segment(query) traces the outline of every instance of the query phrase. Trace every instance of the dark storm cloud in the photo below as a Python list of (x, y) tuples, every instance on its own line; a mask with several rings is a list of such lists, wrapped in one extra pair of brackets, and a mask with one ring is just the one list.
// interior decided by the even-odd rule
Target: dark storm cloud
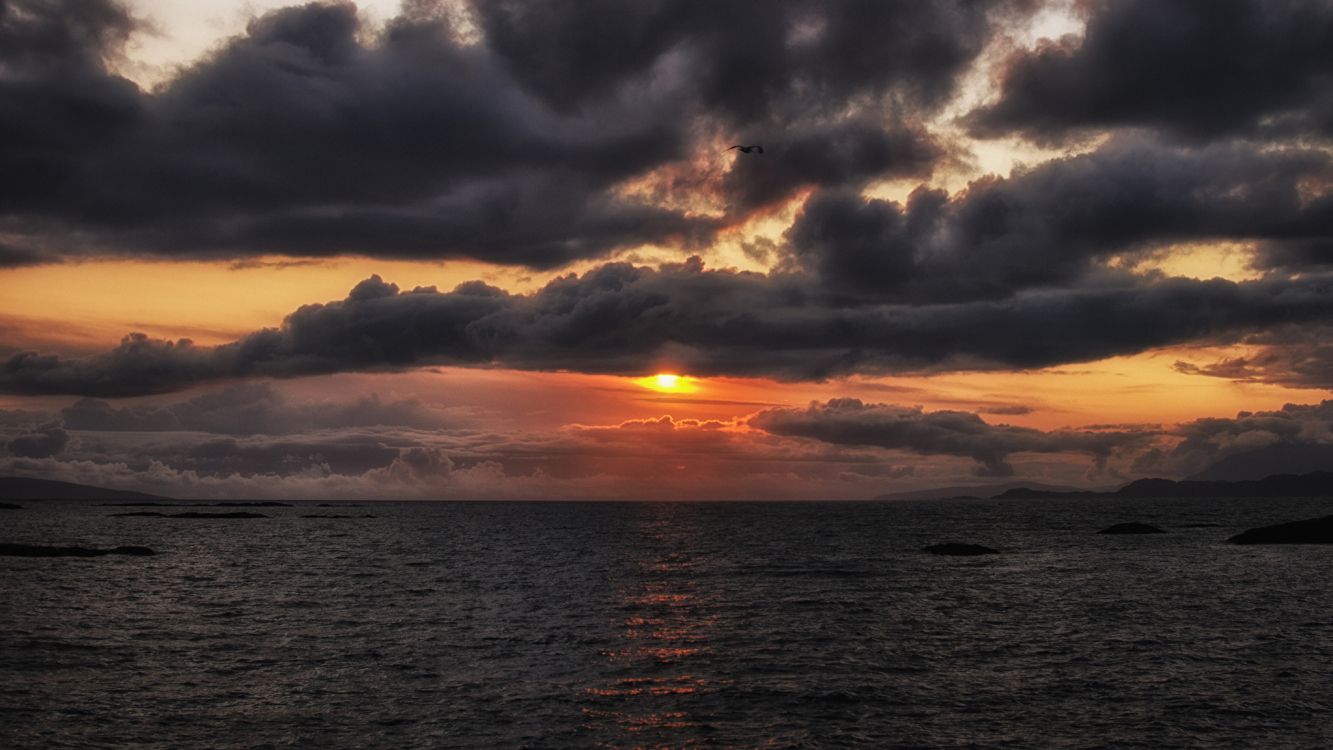
[(1215, 377), (1238, 381), (1270, 383), (1288, 387), (1333, 389), (1333, 335), (1333, 327), (1324, 326), (1289, 326), (1245, 337), (1243, 343), (1253, 346), (1253, 351), (1244, 355), (1225, 358), (1210, 363), (1200, 364), (1181, 361), (1175, 364), (1175, 369), (1182, 373)]
[(442, 427), (440, 416), (417, 399), (384, 401), (375, 393), (347, 402), (293, 403), (277, 389), (266, 383), (243, 383), (199, 395), (187, 401), (165, 404), (116, 407), (100, 399), (84, 398), (60, 411), (65, 427), (75, 430), (115, 431), (192, 431), (242, 435), (261, 434), (286, 434), (319, 430), (380, 426), (426, 429)]
[(177, 390), (202, 382), (250, 377), (284, 377), (447, 364), (638, 375), (667, 368), (702, 376), (740, 375), (812, 380), (842, 374), (941, 369), (1029, 368), (1096, 359), (1198, 340), (1230, 340), (1278, 325), (1326, 321), (1333, 315), (1333, 281), (1321, 276), (1241, 282), (1172, 279), (1143, 283), (1026, 292), (1001, 300), (946, 304), (832, 306), (804, 277), (706, 270), (696, 261), (656, 269), (611, 263), (583, 274), (560, 277), (531, 295), (510, 295), (475, 281), (447, 292), (419, 288), (405, 293), (375, 277), (360, 283), (345, 300), (299, 308), (279, 328), (257, 331), (232, 344), (208, 347), (132, 335), (110, 352), (80, 358), (21, 351), (0, 365), (0, 392), (27, 394), (66, 393), (92, 396), (124, 396)]
[[(55, 389), (30, 392), (71, 392), (92, 396), (122, 396), (178, 390), (184, 383), (262, 375), (281, 377), (352, 370), (399, 369), (428, 360), (478, 364), (486, 360), (483, 344), (467, 332), (470, 325), (513, 304), (507, 294), (476, 281), (442, 294), (429, 287), (402, 293), (376, 276), (359, 283), (344, 302), (304, 306), (287, 317), (281, 329), (263, 329), (229, 345), (201, 348), (189, 340), (168, 341), (131, 333), (111, 352), (79, 360), (63, 359), (59, 356), (24, 352), (11, 356), (3, 366), (12, 376), (22, 372)], [(59, 383), (81, 382), (86, 385), (71, 391)]]
[(666, 210), (622, 201), (608, 191), (615, 182), (682, 155), (683, 131), (651, 106), (615, 107), (562, 115), (523, 91), (484, 46), (463, 46), (442, 20), (399, 17), (378, 35), (365, 28), (351, 5), (312, 5), (281, 10), (252, 21), (247, 31), (150, 94), (108, 72), (106, 65), (134, 25), (125, 11), (110, 0), (16, 0), (0, 6), (0, 35), (20, 42), (2, 52), (5, 71), (0, 82), (0, 231), (11, 235), (3, 255), (10, 263), (31, 262), (44, 246), (75, 238), (90, 251), (210, 257), (273, 253), (317, 255), (357, 252), (397, 257), (473, 256), (499, 262), (549, 266), (631, 244), (705, 237), (710, 225)]
[(69, 434), (59, 426), (52, 424), (44, 426), (33, 432), (20, 435), (9, 441), (8, 446), (9, 451), (15, 456), (23, 458), (45, 458), (53, 456), (59, 453), (69, 444)]
[(571, 108), (612, 97), (628, 82), (674, 77), (684, 81), (706, 109), (741, 125), (844, 109), (850, 100), (889, 92), (918, 106), (938, 106), (952, 94), (956, 79), (986, 45), (998, 15), (1025, 9), (1033, 3), (1004, 0), (917, 2), (910, 0), (854, 0), (834, 3), (794, 0), (759, 4), (738, 0), (701, 3), (688, 0), (653, 0), (628, 4), (611, 0), (575, 3), (503, 1), (475, 3), (476, 10), (489, 43), (519, 79), (554, 106)]
[(974, 133), (985, 136), (1018, 131), (1040, 141), (1058, 141), (1079, 130), (1134, 126), (1162, 129), (1186, 138), (1209, 138), (1229, 134), (1308, 134), (1326, 137), (1333, 126), (1333, 54), (1333, 5), (1323, 0), (1124, 0), (1113, 2), (1100, 0), (1088, 4), (1086, 36), (1047, 44), (1011, 59), (1001, 78), (999, 102), (974, 112), (969, 119)]
[(904, 124), (888, 125), (863, 119), (822, 126), (802, 132), (788, 133), (783, 140), (766, 134), (765, 152), (761, 158), (746, 156), (737, 159), (723, 181), (724, 192), (746, 208), (766, 205), (785, 198), (799, 188), (810, 186), (860, 186), (874, 178), (927, 177), (946, 149), (921, 128)]
[[(118, 52), (136, 26), (124, 9), (110, 0), (8, 0), (0, 4), (0, 233), (15, 219), (28, 219), (48, 208), (58, 197), (75, 198), (80, 192), (80, 171), (88, 159), (96, 159), (120, 139), (131, 136), (145, 122), (141, 96), (134, 84), (106, 73), (103, 62)], [(20, 247), (11, 242), (0, 244), (0, 261), (10, 265), (33, 261), (41, 248)]]
[(164, 462), (178, 470), (214, 476), (235, 474), (246, 475), (274, 475), (283, 476), (316, 469), (342, 475), (353, 475), (388, 466), (398, 458), (401, 452), (399, 448), (387, 446), (379, 442), (358, 440), (240, 440), (225, 438), (194, 444), (178, 453), (157, 444), (142, 452), (145, 457)]
[[(1277, 455), (1267, 457), (1268, 463), (1281, 464), (1283, 451), (1311, 453), (1309, 449), (1301, 446), (1333, 446), (1333, 401), (1324, 401), (1318, 404), (1288, 404), (1275, 411), (1241, 412), (1234, 418), (1204, 418), (1181, 424), (1171, 430), (1171, 434), (1181, 439), (1172, 450), (1144, 457), (1146, 461), (1156, 461), (1156, 467), (1180, 475), (1199, 471), (1230, 456), (1272, 451)], [(1326, 448), (1315, 453), (1326, 458), (1330, 454)], [(1314, 468), (1325, 470), (1331, 468), (1326, 465)]]
[(1333, 242), (1333, 199), (1324, 193), (1308, 198), (1308, 185), (1333, 183), (1333, 159), (1321, 151), (1224, 145), (1195, 149), (1177, 148), (1139, 139), (1121, 137), (1090, 153), (1051, 161), (1005, 178), (982, 179), (951, 199), (942, 191), (917, 189), (904, 205), (884, 200), (866, 200), (854, 192), (835, 190), (814, 194), (786, 235), (799, 261), (832, 291), (857, 300), (945, 300), (1003, 297), (1023, 288), (1071, 283), (1092, 272), (1113, 255), (1126, 255), (1180, 241), (1261, 240), (1276, 253), (1282, 248)]
[(852, 397), (812, 403), (805, 409), (778, 408), (762, 411), (750, 420), (750, 425), (774, 434), (807, 438), (838, 445), (858, 445), (908, 451), (924, 455), (947, 455), (971, 458), (979, 463), (978, 474), (994, 476), (1010, 476), (1014, 472), (1007, 459), (1013, 453), (1082, 453), (1092, 456), (1100, 469), (1115, 450), (1143, 445), (1153, 437), (1152, 433), (1129, 432), (1095, 432), (1066, 430), (1046, 432), (1030, 428), (990, 424), (971, 412), (951, 411), (926, 412), (921, 409), (885, 404), (868, 404)]
[(1323, 195), (1318, 200), (1324, 215), (1323, 221), (1324, 232), (1313, 233), (1307, 238), (1288, 241), (1263, 243), (1259, 247), (1254, 264), (1263, 269), (1282, 268), (1333, 268), (1333, 228), (1333, 222), (1333, 195)]
[(475, 5), (488, 42), (518, 79), (554, 108), (566, 110), (636, 96), (672, 94), (677, 116), (697, 131), (727, 133), (730, 142), (763, 144), (764, 158), (738, 158), (718, 186), (731, 209), (742, 212), (780, 201), (804, 186), (859, 186), (872, 179), (927, 176), (948, 150), (918, 123), (953, 96), (958, 78), (976, 58), (999, 25), (1030, 10), (1034, 3), (1018, 0), (919, 2), (868, 0), (830, 3), (796, 0), (763, 3), (660, 0), (630, 4), (604, 1), (583, 3), (487, 2)]
[(716, 133), (768, 132), (787, 156), (770, 179), (743, 163), (726, 180), (740, 211), (777, 199), (805, 184), (855, 185), (877, 176), (925, 175), (941, 150), (915, 121), (948, 98), (956, 79), (984, 46), (1000, 14), (1023, 2), (790, 2), (757, 8), (749, 3), (668, 2), (632, 4), (479, 3), (482, 41), (471, 44), (438, 13), (407, 11), (380, 29), (369, 29), (350, 4), (314, 4), (275, 11), (150, 93), (110, 71), (137, 23), (115, 0), (7, 0), (0, 16), (0, 264), (58, 261), (68, 253), (210, 258), (274, 254), (321, 256), (350, 253), (399, 258), (468, 257), (544, 268), (646, 243), (700, 244), (710, 238), (720, 222), (620, 197), (616, 185), (685, 159), (702, 139)]

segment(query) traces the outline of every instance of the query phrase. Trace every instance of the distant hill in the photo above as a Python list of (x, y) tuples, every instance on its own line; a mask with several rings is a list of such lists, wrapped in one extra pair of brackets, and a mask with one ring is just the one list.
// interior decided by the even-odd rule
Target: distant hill
[(9, 500), (63, 500), (67, 499), (86, 500), (170, 500), (171, 498), (139, 492), (110, 489), (59, 481), (18, 477), (0, 477), (0, 499)]
[(1019, 481), (976, 485), (962, 485), (941, 487), (884, 494), (875, 497), (876, 500), (916, 500), (945, 499), (959, 497), (967, 497), (990, 498), (1013, 489), (1022, 488), (1058, 493), (1067, 493), (1080, 491), (1071, 487)]
[(1177, 481), (1153, 478), (1136, 480), (1113, 492), (1052, 492), (1029, 488), (1012, 489), (998, 495), (996, 499), (1014, 499), (1080, 497), (1099, 497), (1110, 498), (1141, 497), (1306, 497), (1333, 496), (1333, 472), (1316, 472), (1302, 475), (1283, 474), (1270, 476), (1263, 479), (1232, 482), (1226, 481)]
[(1221, 459), (1202, 471), (1186, 478), (1187, 480), (1208, 481), (1232, 481), (1255, 480), (1278, 474), (1300, 475), (1318, 472), (1333, 472), (1333, 445), (1309, 443), (1280, 443), (1234, 454)]

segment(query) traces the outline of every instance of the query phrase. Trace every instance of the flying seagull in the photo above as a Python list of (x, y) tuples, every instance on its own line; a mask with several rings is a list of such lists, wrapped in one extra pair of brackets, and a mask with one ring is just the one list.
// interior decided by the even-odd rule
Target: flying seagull
[(759, 145), (735, 145), (725, 150), (728, 151), (738, 149), (743, 153), (747, 154), (753, 152), (761, 154), (765, 153), (763, 147)]

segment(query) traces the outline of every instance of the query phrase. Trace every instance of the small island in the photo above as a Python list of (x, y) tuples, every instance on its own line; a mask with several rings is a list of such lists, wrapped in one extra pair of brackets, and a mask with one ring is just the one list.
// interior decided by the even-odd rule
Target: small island
[(1333, 544), (1333, 515), (1317, 518), (1278, 524), (1250, 529), (1228, 539), (1229, 543), (1246, 545), (1259, 544)]

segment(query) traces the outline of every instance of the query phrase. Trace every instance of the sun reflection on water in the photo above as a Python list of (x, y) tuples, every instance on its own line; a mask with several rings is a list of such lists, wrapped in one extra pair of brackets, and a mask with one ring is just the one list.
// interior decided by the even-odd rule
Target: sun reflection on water
[(698, 747), (708, 730), (707, 717), (698, 716), (691, 703), (701, 697), (717, 693), (730, 682), (708, 674), (706, 659), (713, 650), (711, 640), (716, 623), (706, 589), (694, 575), (698, 563), (684, 551), (691, 548), (689, 524), (674, 523), (674, 506), (646, 507), (638, 529), (643, 542), (633, 546), (628, 567), (633, 575), (616, 589), (615, 611), (625, 614), (608, 623), (618, 645), (601, 651), (607, 667), (606, 680), (582, 690), (584, 725), (587, 730), (629, 738), (630, 747)]

